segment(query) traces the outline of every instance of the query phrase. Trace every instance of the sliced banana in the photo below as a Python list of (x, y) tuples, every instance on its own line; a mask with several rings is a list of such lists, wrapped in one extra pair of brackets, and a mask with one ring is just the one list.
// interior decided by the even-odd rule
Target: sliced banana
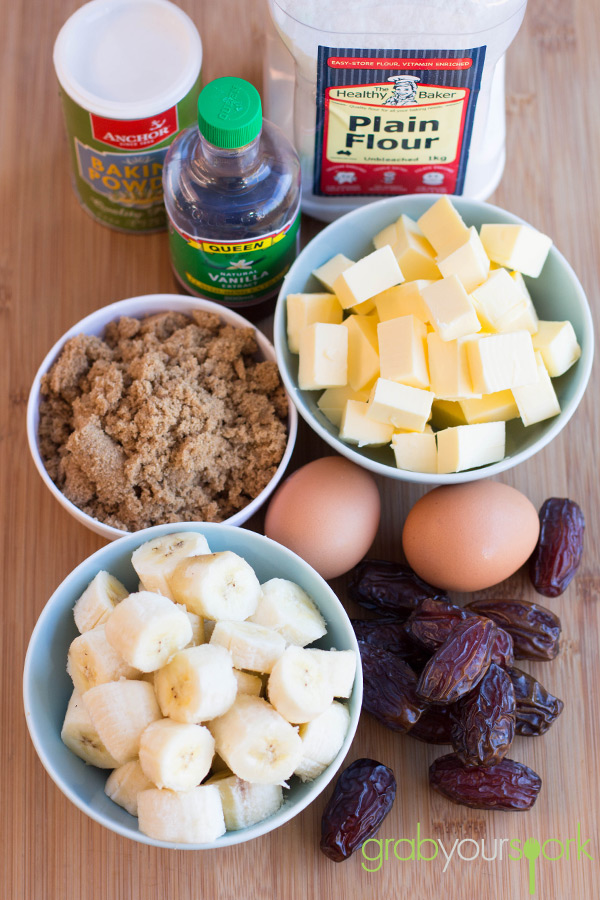
[(135, 550), (132, 556), (132, 564), (145, 590), (162, 594), (172, 600), (174, 599), (169, 586), (169, 579), (178, 563), (185, 558), (210, 553), (209, 547), (206, 539), (201, 533), (184, 531), (152, 539)]
[(325, 711), (311, 721), (300, 725), (299, 733), (302, 740), (303, 750), (302, 758), (294, 773), (304, 782), (312, 781), (325, 770), (330, 763), (334, 760), (341, 748), (348, 730), (350, 719), (350, 715), (347, 706), (335, 701)]
[(139, 827), (143, 833), (157, 840), (180, 843), (211, 843), (226, 832), (220, 793), (216, 785), (203, 785), (184, 792), (176, 792), (165, 789), (149, 789), (138, 793), (138, 805)]
[(321, 661), (328, 671), (331, 682), (334, 698), (349, 698), (352, 692), (356, 671), (356, 653), (352, 650), (339, 651), (335, 649), (325, 650), (314, 648), (305, 648), (308, 652)]
[(118, 765), (138, 757), (141, 734), (150, 723), (161, 718), (161, 714), (152, 685), (144, 681), (122, 680), (99, 685), (88, 690), (82, 697), (84, 705), (101, 740)]
[(135, 759), (128, 762), (114, 769), (109, 776), (105, 785), (105, 792), (110, 799), (134, 816), (138, 815), (137, 797), (140, 792), (155, 787), (143, 772), (139, 760)]
[(302, 743), (296, 729), (288, 722), (265, 700), (246, 694), (240, 694), (231, 708), (222, 716), (211, 721), (208, 726), (215, 739), (215, 749), (233, 773), (243, 780), (263, 784), (283, 784), (293, 773), (300, 761), (302, 753)]
[(144, 731), (140, 740), (139, 761), (145, 775), (159, 788), (166, 788), (176, 791), (185, 791), (199, 785), (209, 772), (214, 754), (214, 738), (206, 727), (194, 724), (182, 724), (167, 718), (151, 723)]
[(247, 669), (255, 672), (270, 673), (275, 663), (285, 650), (286, 642), (284, 638), (271, 629), (255, 623), (244, 621), (240, 622), (220, 620), (215, 625), (209, 643), (225, 647), (231, 654), (234, 666), (240, 669)]
[(261, 585), (261, 596), (256, 610), (249, 619), (251, 621), (273, 629), (282, 635), (288, 643), (303, 646), (313, 642), (326, 634), (326, 623), (313, 601), (305, 591), (296, 583), (280, 578), (274, 578)]
[(257, 675), (234, 668), (233, 673), (236, 679), (238, 693), (243, 693), (255, 696), (261, 696), (263, 685), (262, 679)]
[(202, 617), (190, 612), (181, 604), (181, 609), (184, 610), (190, 622), (192, 629), (192, 638), (187, 646), (197, 646), (209, 640), (205, 637), (204, 619)]
[(146, 591), (131, 594), (116, 607), (105, 625), (107, 639), (121, 656), (131, 665), (143, 672), (152, 672), (164, 665), (174, 653), (186, 646), (192, 639), (192, 625), (185, 611), (163, 595)]
[(75, 623), (80, 633), (86, 632), (106, 622), (116, 605), (127, 596), (129, 592), (117, 578), (102, 569), (90, 583), (76, 603), (73, 609)]
[(219, 790), (223, 807), (224, 818), (227, 831), (237, 830), (251, 826), (263, 820), (278, 810), (283, 805), (283, 792), (280, 784), (263, 784), (251, 783), (244, 781), (237, 776), (221, 773), (210, 778), (205, 784), (214, 784)]
[(182, 650), (175, 654), (169, 663), (155, 673), (154, 686), (160, 707), (164, 715), (183, 723), (198, 723), (207, 721), (226, 712), (233, 703), (237, 692), (237, 682), (233, 672), (233, 665), (231, 655), (225, 648), (210, 644), (203, 644), (198, 646)]
[(74, 690), (70, 699), (61, 732), (61, 739), (69, 749), (88, 764), (101, 768), (112, 768), (118, 764), (108, 751), (101, 740), (83, 703), (81, 695), (78, 691)]
[(107, 639), (105, 625), (100, 625), (95, 628), (85, 632), (73, 640), (68, 650), (67, 670), (73, 681), (75, 688), (82, 694), (91, 688), (112, 681), (116, 681), (122, 677), (129, 679), (138, 679), (141, 673), (138, 669), (132, 666), (123, 658)]
[(251, 566), (241, 557), (230, 550), (207, 555), (191, 557), (180, 562), (170, 578), (170, 584), (174, 597), (178, 603), (183, 603), (190, 611), (209, 619), (244, 620), (255, 612), (261, 593), (260, 584)]
[(279, 713), (290, 722), (296, 724), (310, 721), (322, 713), (333, 702), (334, 696), (328, 668), (322, 658), (305, 648), (292, 645), (287, 647), (283, 654), (275, 664), (269, 677), (267, 688), (268, 699)]

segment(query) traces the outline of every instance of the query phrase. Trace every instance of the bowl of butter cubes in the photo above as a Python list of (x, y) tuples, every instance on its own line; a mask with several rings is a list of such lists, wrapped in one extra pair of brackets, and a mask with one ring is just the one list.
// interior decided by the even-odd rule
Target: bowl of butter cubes
[(31, 637), (24, 667), (24, 707), (30, 735), (42, 763), (61, 791), (83, 812), (113, 832), (144, 844), (178, 849), (210, 849), (248, 841), (280, 827), (311, 803), (334, 777), (350, 747), (359, 719), (362, 697), (362, 675), (356, 638), (341, 602), (317, 572), (293, 552), (256, 532), (224, 524), (179, 522), (159, 525), (127, 535), (101, 548), (70, 573), (46, 603)]
[(490, 204), (446, 195), (414, 195), (384, 199), (357, 209), (324, 228), (302, 251), (285, 278), (275, 312), (274, 339), (278, 364), (287, 389), (301, 416), (334, 450), (375, 473), (400, 480), (436, 484), (456, 483), (494, 476), (533, 456), (559, 433), (576, 410), (587, 385), (592, 365), (594, 340), (592, 319), (585, 293), (575, 273), (549, 237), (516, 216)]

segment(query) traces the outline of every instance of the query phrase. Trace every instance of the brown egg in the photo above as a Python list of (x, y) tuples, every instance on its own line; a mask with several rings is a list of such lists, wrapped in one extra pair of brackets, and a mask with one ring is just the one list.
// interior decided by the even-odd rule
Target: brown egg
[(508, 485), (492, 481), (475, 481), (461, 484), (435, 488), (420, 499), (409, 512), (404, 525), (402, 542), (407, 561), (422, 578), (434, 585), (448, 590), (470, 592), (485, 589), (506, 579), (524, 564), (533, 551), (539, 535), (539, 520), (537, 510), (525, 495)]
[(343, 574), (359, 562), (369, 549), (377, 532), (380, 516), (380, 497), (374, 478), (366, 471), (344, 458), (331, 456), (314, 460), (296, 471), (278, 488), (270, 503), (265, 520), (265, 535), (295, 552), (327, 579)]

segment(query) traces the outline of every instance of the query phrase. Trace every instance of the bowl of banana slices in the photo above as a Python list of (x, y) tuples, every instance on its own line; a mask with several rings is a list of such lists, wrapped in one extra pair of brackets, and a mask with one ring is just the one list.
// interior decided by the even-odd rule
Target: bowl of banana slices
[(30, 735), (41, 762), (60, 790), (82, 811), (112, 831), (141, 843), (179, 849), (210, 849), (243, 842), (265, 834), (292, 819), (321, 793), (343, 763), (357, 728), (362, 698), (362, 679), (357, 642), (343, 605), (320, 575), (292, 551), (255, 532), (233, 526), (192, 522), (161, 525), (130, 534), (98, 550), (67, 576), (48, 601), (32, 633), (24, 667), (24, 707)]

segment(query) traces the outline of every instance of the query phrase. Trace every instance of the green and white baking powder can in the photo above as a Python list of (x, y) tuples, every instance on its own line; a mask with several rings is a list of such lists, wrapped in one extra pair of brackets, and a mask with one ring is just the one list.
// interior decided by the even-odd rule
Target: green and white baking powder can
[(73, 168), (74, 188), (84, 209), (99, 222), (124, 232), (145, 233), (164, 229), (166, 225), (162, 186), (162, 168), (167, 149), (179, 131), (195, 121), (202, 60), (201, 39), (192, 21), (180, 8), (166, 0), (92, 0), (73, 13), (59, 33), (54, 48), (54, 63), (59, 83)]

